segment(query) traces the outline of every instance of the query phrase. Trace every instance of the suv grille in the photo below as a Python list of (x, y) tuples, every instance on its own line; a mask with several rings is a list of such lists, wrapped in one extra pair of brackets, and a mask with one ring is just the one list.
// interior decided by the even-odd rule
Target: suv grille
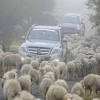
[(29, 52), (30, 54), (41, 55), (45, 55), (49, 54), (50, 50), (50, 48), (40, 47), (28, 47)]

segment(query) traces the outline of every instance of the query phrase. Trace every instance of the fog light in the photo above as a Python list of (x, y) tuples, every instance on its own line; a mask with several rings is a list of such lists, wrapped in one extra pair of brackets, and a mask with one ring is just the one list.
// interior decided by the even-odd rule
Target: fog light
[(59, 62), (59, 60), (57, 59), (53, 60)]

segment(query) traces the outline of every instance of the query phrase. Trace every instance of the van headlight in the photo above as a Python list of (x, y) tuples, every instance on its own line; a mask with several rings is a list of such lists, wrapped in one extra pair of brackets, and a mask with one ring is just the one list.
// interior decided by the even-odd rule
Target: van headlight
[(58, 47), (57, 49), (53, 49), (51, 53), (53, 54), (61, 52), (60, 51), (60, 49)]
[(27, 51), (26, 47), (20, 47), (20, 50), (26, 52), (27, 52)]

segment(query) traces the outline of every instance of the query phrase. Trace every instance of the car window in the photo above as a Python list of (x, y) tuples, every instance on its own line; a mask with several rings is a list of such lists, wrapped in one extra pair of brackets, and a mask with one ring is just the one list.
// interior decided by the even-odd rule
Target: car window
[(61, 18), (59, 22), (62, 23), (67, 23), (78, 24), (79, 22), (79, 17), (77, 16), (65, 16), (61, 17)]
[(45, 40), (58, 41), (59, 41), (59, 35), (58, 31), (54, 30), (40, 29), (32, 29), (29, 34), (28, 37), (28, 39), (34, 39)]

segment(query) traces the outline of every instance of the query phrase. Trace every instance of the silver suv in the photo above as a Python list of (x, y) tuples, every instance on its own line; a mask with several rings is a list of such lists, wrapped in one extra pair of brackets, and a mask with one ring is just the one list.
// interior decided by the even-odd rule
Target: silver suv
[(67, 42), (65, 38), (64, 39), (64, 34), (62, 33), (61, 35), (61, 28), (57, 26), (39, 26), (33, 25), (30, 29), (27, 35), (25, 36), (20, 37), (24, 40), (26, 41), (23, 43), (22, 44), (19, 48), (19, 53), (22, 57), (29, 56), (27, 57), (32, 57), (32, 56), (40, 59), (40, 61), (45, 60), (49, 61), (53, 60), (60, 61), (66, 61), (67, 57), (66, 59), (67, 56), (66, 55), (67, 49), (66, 51), (67, 46)]
[(84, 36), (85, 30), (85, 24), (83, 19), (81, 15), (80, 14), (72, 13), (67, 13), (63, 15), (62, 16), (59, 21), (58, 24), (61, 28), (62, 26), (62, 32), (65, 34), (77, 34), (81, 36)]

